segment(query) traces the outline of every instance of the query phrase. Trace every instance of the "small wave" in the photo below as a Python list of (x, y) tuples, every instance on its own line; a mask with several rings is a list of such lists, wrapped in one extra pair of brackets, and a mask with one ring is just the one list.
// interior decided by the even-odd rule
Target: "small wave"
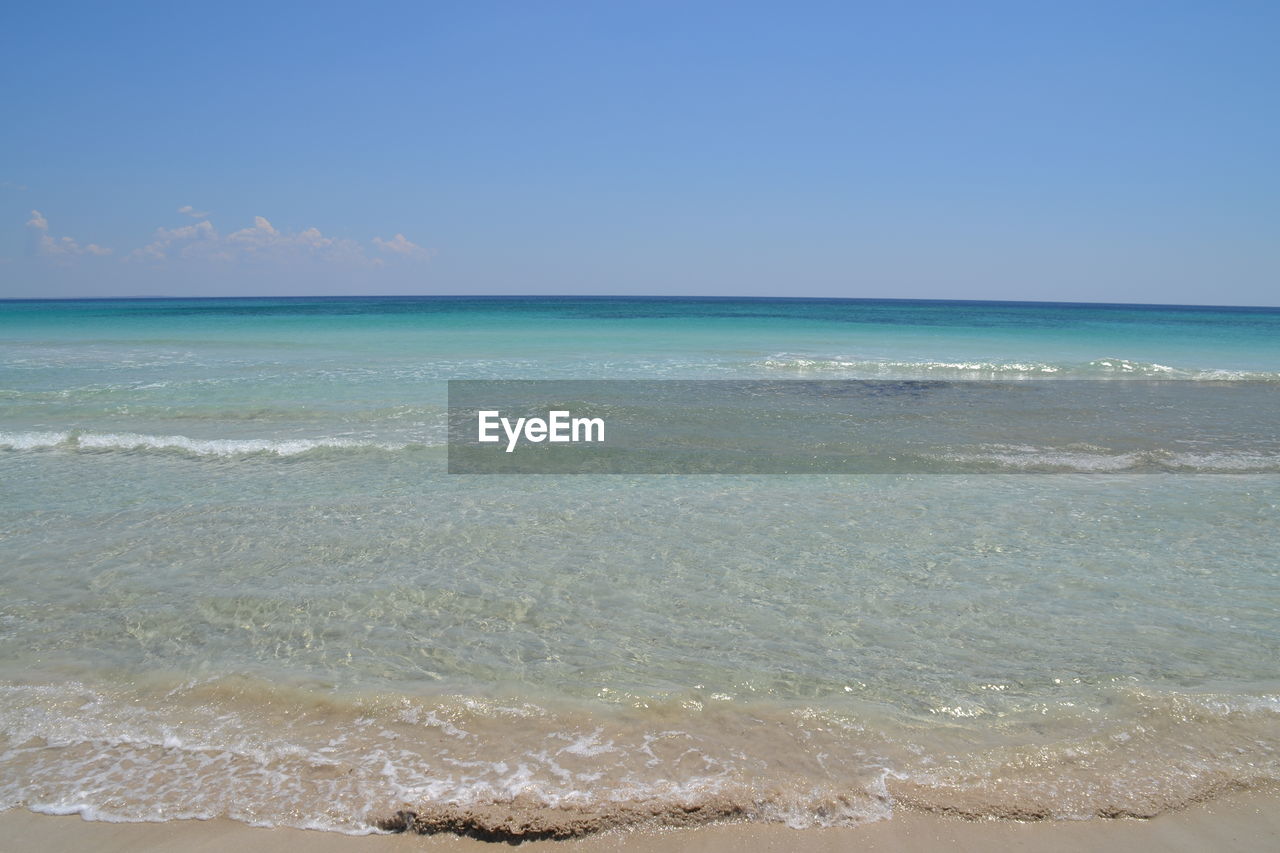
[(292, 456), (328, 449), (394, 451), (427, 444), (415, 442), (390, 443), (339, 437), (308, 439), (201, 439), (178, 435), (153, 435), (137, 433), (100, 433), (72, 430), (65, 431), (0, 432), (0, 449), (15, 451), (61, 450), (78, 451), (176, 452), (201, 457), (229, 457), (253, 455)]
[(979, 451), (943, 454), (935, 457), (939, 461), (964, 464), (982, 470), (1066, 473), (1143, 473), (1147, 472), (1247, 474), (1280, 472), (1280, 454), (1269, 453), (1225, 452), (1192, 453), (1157, 450), (1120, 452), (1108, 452), (1100, 448), (1086, 450), (1036, 447), (1019, 445), (994, 445)]
[(935, 360), (905, 361), (793, 355), (784, 353), (751, 363), (752, 367), (781, 372), (835, 374), (851, 378), (913, 378), (996, 379), (1106, 379), (1111, 378), (1178, 379), (1214, 381), (1280, 381), (1280, 372), (1234, 370), (1211, 368), (1181, 368), (1157, 363), (1110, 357), (1075, 363), (1057, 363), (1030, 361)]
[(1276, 749), (1277, 695), (1122, 691), (1084, 701), (1036, 702), (997, 723), (969, 722), (926, 732), (860, 708), (835, 712), (759, 705), (656, 710), (515, 706), (461, 697), (335, 696), (233, 677), (168, 689), (115, 689), (77, 684), (0, 686), (0, 805), (121, 822), (223, 816), (247, 822), (361, 833), (374, 829), (452, 832), (503, 841), (568, 837), (637, 824), (680, 826), (727, 820), (777, 822), (800, 828), (864, 823), (891, 817), (896, 803), (968, 817), (1067, 818), (1128, 815), (1147, 817), (1235, 788), (1273, 784), (1280, 776)]
[[(639, 823), (686, 825), (737, 817), (805, 826), (860, 823), (888, 816), (888, 803), (876, 789), (879, 771), (859, 785), (857, 775), (837, 787), (806, 778), (796, 784), (755, 784), (740, 740), (725, 750), (711, 730), (692, 731), (623, 720), (608, 721), (538, 709), (515, 709), (445, 697), (433, 703), (373, 696), (347, 703), (237, 680), (230, 684), (194, 684), (159, 696), (99, 690), (77, 683), (58, 685), (0, 685), (0, 786), (0, 809), (21, 805), (36, 811), (120, 822), (227, 816), (251, 824), (292, 826), (352, 833), (407, 828), (403, 811), (425, 822), (412, 828), (500, 835), (509, 821), (538, 822), (541, 830), (525, 837), (565, 837)], [(268, 700), (267, 705), (243, 702), (246, 693)], [(289, 709), (283, 721), (273, 706)]]

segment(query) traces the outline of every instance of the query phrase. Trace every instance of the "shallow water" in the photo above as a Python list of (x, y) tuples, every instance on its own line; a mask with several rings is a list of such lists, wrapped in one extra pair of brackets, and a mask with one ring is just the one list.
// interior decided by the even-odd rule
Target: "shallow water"
[(467, 477), (444, 474), (445, 378), (1148, 378), (1280, 381), (1280, 310), (761, 300), (422, 300), (386, 299), (0, 303), (0, 804), (126, 820), (208, 815), (357, 832), (404, 806), (568, 806), (609, 811), (728, 801), (750, 817), (807, 825), (883, 818), (896, 800), (972, 814), (1079, 816), (1158, 812), (1231, 786), (1280, 780), (1280, 474)]

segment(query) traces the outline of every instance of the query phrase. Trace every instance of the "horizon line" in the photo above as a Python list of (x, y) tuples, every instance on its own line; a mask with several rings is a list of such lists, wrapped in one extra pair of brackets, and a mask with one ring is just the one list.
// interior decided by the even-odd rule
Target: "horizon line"
[(304, 300), (327, 299), (476, 299), (481, 300), (520, 299), (589, 299), (763, 301), (816, 302), (976, 303), (1012, 305), (1040, 305), (1118, 307), (1244, 309), (1280, 310), (1280, 305), (1184, 303), (1106, 302), (1035, 299), (976, 299), (952, 298), (805, 296), (632, 294), (322, 294), (182, 295), (78, 296), (54, 297), (0, 297), (0, 302), (92, 302), (202, 300)]

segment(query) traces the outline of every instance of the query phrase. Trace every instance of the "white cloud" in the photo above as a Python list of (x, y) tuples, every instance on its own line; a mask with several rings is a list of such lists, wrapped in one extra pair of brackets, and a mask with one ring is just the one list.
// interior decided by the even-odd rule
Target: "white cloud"
[(432, 254), (432, 250), (424, 248), (410, 241), (401, 233), (397, 233), (389, 240), (374, 236), (372, 241), (375, 246), (382, 251), (409, 257), (427, 258)]
[(202, 219), (209, 216), (209, 212), (199, 211), (195, 210), (192, 205), (185, 205), (177, 209), (177, 212), (198, 219)]
[[(314, 227), (293, 231), (278, 229), (265, 217), (255, 215), (252, 226), (223, 234), (206, 218), (207, 214), (185, 206), (177, 211), (193, 217), (199, 217), (199, 221), (176, 228), (157, 227), (148, 243), (128, 253), (124, 260), (151, 262), (178, 260), (269, 262), (281, 263), (307, 261), (361, 267), (383, 267), (384, 259), (370, 256), (365, 245), (351, 239), (326, 236)], [(82, 245), (70, 237), (55, 238), (49, 233), (49, 222), (40, 211), (33, 210), (26, 224), (38, 254), (49, 256), (102, 255), (112, 254), (112, 250), (93, 244)], [(391, 238), (373, 237), (372, 247), (378, 251), (406, 258), (427, 259), (434, 252), (410, 241), (400, 232)]]
[(56, 238), (50, 234), (48, 221), (39, 210), (32, 210), (26, 225), (34, 239), (37, 250), (40, 254), (50, 256), (63, 256), (88, 255), (103, 256), (111, 254), (113, 250), (92, 243), (81, 246), (75, 239), (66, 236)]
[[(188, 257), (203, 254), (217, 254), (218, 233), (211, 223), (206, 220), (195, 224), (172, 229), (157, 228), (152, 243), (133, 251), (128, 257), (155, 260), (162, 260), (169, 256), (170, 251), (175, 248), (184, 256)], [(211, 252), (202, 252), (208, 248)]]
[(333, 239), (325, 237), (314, 227), (290, 234), (281, 232), (274, 227), (265, 217), (255, 215), (253, 227), (240, 230), (228, 235), (227, 240), (250, 253), (259, 253), (293, 249), (322, 250), (338, 244)]
[(307, 259), (361, 266), (382, 266), (381, 260), (367, 257), (364, 247), (354, 240), (327, 237), (314, 227), (294, 232), (277, 229), (266, 217), (256, 216), (252, 226), (223, 235), (207, 220), (174, 229), (158, 228), (152, 242), (130, 254), (130, 259), (160, 261), (169, 258), (196, 258), (221, 261), (239, 260), (269, 262)]
[(295, 232), (279, 231), (263, 216), (254, 216), (254, 226), (230, 233), (224, 240), (227, 249), (237, 256), (249, 259), (278, 260), (311, 258), (324, 261), (363, 265), (371, 263), (362, 246), (354, 240), (327, 237), (314, 227)]

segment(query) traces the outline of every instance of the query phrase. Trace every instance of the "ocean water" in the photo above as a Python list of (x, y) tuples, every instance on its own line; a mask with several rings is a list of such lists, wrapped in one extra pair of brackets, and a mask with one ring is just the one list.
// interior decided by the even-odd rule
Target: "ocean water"
[[(1156, 814), (1234, 787), (1280, 782), (1280, 477), (1272, 462), (1237, 464), (1210, 444), (1175, 472), (1151, 473), (1097, 447), (1079, 447), (1056, 474), (721, 476), (458, 476), (445, 473), (445, 379), (1164, 379), (1280, 383), (1280, 309), (839, 300), (350, 298), (0, 302), (0, 805), (112, 820), (159, 820), (222, 815), (253, 823), (366, 832), (399, 810), (482, 829), (518, 814), (570, 832), (607, 825), (736, 817), (809, 826), (881, 820), (902, 804), (970, 815), (1067, 818)], [(992, 448), (1019, 458), (1037, 448)]]

